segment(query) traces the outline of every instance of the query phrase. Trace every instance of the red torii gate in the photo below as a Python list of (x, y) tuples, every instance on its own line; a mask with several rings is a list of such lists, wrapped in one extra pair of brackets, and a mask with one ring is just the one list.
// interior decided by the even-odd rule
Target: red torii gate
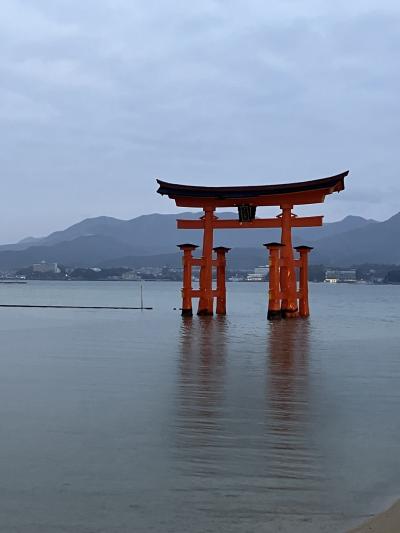
[[(281, 228), (281, 243), (266, 243), (270, 255), (269, 296), (268, 319), (308, 316), (308, 253), (312, 248), (305, 246), (295, 247), (300, 255), (299, 259), (294, 259), (291, 227), (301, 227), (322, 226), (323, 216), (299, 217), (291, 212), (295, 205), (323, 203), (326, 195), (344, 190), (344, 178), (348, 175), (349, 170), (340, 174), (326, 178), (301, 182), (273, 185), (218, 187), (211, 187), (174, 184), (158, 180), (159, 187), (157, 192), (174, 200), (178, 207), (203, 208), (204, 215), (198, 220), (177, 220), (177, 229), (203, 229), (203, 242), (202, 257), (198, 259), (192, 257), (192, 251), (198, 247), (191, 244), (178, 245), (184, 252), (183, 260), (184, 276), (182, 295), (182, 315), (192, 315), (192, 297), (199, 297), (198, 315), (213, 315), (215, 296), (217, 300), (217, 314), (226, 314), (225, 256), (229, 249), (223, 247), (213, 248), (213, 230), (219, 229)], [(275, 218), (255, 218), (257, 206), (279, 206), (282, 212)], [(239, 220), (220, 220), (214, 213), (217, 208), (238, 207)], [(199, 290), (192, 290), (192, 266), (200, 266)], [(212, 266), (217, 267), (217, 287), (214, 291), (212, 284)], [(300, 283), (297, 289), (296, 268), (300, 269)], [(217, 258), (213, 260), (213, 251), (217, 253)]]

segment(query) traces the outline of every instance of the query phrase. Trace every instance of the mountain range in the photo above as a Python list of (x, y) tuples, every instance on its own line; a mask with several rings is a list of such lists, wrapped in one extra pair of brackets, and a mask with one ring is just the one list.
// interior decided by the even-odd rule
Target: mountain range
[[(177, 214), (148, 214), (127, 221), (105, 216), (86, 219), (63, 230), (54, 232), (42, 238), (28, 237), (17, 243), (0, 246), (0, 270), (14, 270), (42, 261), (57, 262), (69, 267), (100, 266), (128, 266), (132, 267), (169, 265), (175, 266), (180, 264), (180, 255), (175, 246), (183, 241), (201, 245), (201, 230), (176, 230), (176, 218), (194, 219), (200, 217), (199, 213), (186, 212)], [(343, 220), (315, 228), (300, 228), (293, 231), (293, 245), (306, 244), (315, 247), (309, 259), (311, 263), (335, 266), (347, 266), (364, 263), (387, 264), (400, 264), (400, 212), (382, 223), (356, 216), (347, 216)], [(229, 263), (231, 268), (251, 268), (266, 261), (266, 251), (261, 245), (265, 242), (279, 240), (279, 230), (258, 229), (244, 231), (239, 230), (219, 230), (215, 232), (215, 245), (230, 246)], [(221, 218), (237, 218), (237, 213), (225, 212), (217, 214)]]

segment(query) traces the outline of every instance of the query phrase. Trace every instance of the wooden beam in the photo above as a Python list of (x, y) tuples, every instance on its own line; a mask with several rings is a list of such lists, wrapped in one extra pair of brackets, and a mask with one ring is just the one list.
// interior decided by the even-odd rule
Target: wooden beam
[[(281, 228), (281, 218), (266, 218), (264, 219), (256, 219), (250, 222), (240, 222), (239, 220), (223, 219), (213, 219), (213, 229), (250, 229), (273, 228)], [(322, 226), (323, 222), (323, 216), (312, 216), (310, 217), (293, 217), (291, 221), (292, 227), (305, 227)], [(203, 220), (195, 220), (177, 219), (177, 229), (204, 229), (204, 224)]]
[(298, 217), (292, 218), (292, 221), (291, 226), (294, 227), (313, 227), (322, 226), (323, 224), (323, 216), (312, 216), (308, 217)]
[[(196, 289), (192, 289), (190, 295), (191, 293), (191, 297), (196, 297), (201, 298), (203, 295), (203, 291)], [(213, 298), (219, 296), (219, 291), (215, 289), (212, 289), (211, 293)]]
[(276, 194), (268, 196), (261, 196), (253, 197), (224, 199), (193, 197), (175, 197), (175, 204), (180, 207), (198, 207), (203, 208), (206, 206), (211, 206), (215, 208), (236, 207), (245, 204), (256, 206), (280, 206), (288, 203), (294, 206), (299, 205), (315, 203), (323, 203), (326, 195), (331, 193), (332, 191), (324, 189), (310, 191), (284, 194)]

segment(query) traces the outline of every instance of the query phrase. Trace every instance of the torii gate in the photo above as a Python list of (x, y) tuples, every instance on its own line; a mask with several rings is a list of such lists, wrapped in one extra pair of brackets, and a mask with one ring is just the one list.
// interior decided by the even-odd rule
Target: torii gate
[[(192, 315), (192, 297), (199, 297), (198, 315), (213, 315), (215, 297), (217, 301), (216, 314), (226, 314), (225, 264), (225, 256), (229, 249), (224, 247), (213, 248), (213, 230), (221, 229), (281, 228), (281, 243), (266, 243), (269, 253), (269, 296), (268, 319), (309, 316), (308, 301), (308, 253), (312, 248), (305, 246), (295, 247), (300, 255), (299, 259), (294, 259), (291, 227), (303, 227), (322, 226), (323, 216), (299, 217), (291, 212), (295, 205), (323, 203), (326, 195), (344, 190), (344, 178), (348, 175), (349, 170), (340, 174), (326, 178), (294, 183), (254, 186), (211, 187), (174, 184), (158, 180), (159, 187), (157, 192), (174, 200), (178, 207), (203, 208), (204, 215), (198, 220), (177, 220), (177, 229), (203, 229), (203, 242), (202, 257), (198, 259), (192, 257), (192, 251), (198, 247), (192, 244), (177, 245), (184, 251), (183, 264), (182, 315)], [(275, 218), (255, 218), (257, 206), (279, 206), (282, 212)], [(221, 220), (214, 214), (217, 208), (238, 207), (239, 220)], [(192, 290), (192, 266), (200, 266), (199, 290)], [(217, 267), (217, 287), (214, 291), (212, 284), (212, 272), (213, 266)], [(297, 287), (296, 268), (300, 268), (299, 287)], [(218, 256), (213, 260), (213, 250)]]

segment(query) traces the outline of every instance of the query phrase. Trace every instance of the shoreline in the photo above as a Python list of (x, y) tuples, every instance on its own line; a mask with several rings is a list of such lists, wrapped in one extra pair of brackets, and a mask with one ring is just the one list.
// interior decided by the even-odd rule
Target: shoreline
[(384, 511), (373, 516), (362, 524), (348, 531), (348, 533), (400, 533), (400, 498), (388, 508)]

